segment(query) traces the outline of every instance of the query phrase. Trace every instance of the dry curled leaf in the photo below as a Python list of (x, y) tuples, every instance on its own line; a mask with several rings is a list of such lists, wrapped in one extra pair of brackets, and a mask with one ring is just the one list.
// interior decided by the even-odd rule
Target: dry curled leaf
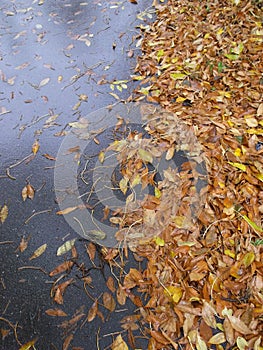
[(112, 312), (115, 310), (116, 304), (116, 303), (113, 297), (110, 293), (106, 292), (104, 292), (103, 295), (103, 304), (105, 308)]

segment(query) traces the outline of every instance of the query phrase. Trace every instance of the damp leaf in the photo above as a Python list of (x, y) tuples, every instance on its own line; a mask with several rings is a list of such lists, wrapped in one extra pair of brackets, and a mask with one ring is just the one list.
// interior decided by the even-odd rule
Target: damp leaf
[(123, 339), (121, 335), (122, 334), (119, 334), (114, 341), (111, 348), (113, 350), (129, 350), (129, 349), (126, 343)]
[(71, 250), (75, 243), (76, 239), (77, 238), (73, 239), (67, 241), (57, 249), (57, 256), (59, 256), (63, 255), (69, 251)]
[(44, 312), (48, 315), (54, 317), (65, 317), (68, 315), (62, 310), (57, 308), (55, 309), (48, 309)]
[(112, 312), (115, 310), (116, 304), (116, 303), (113, 297), (110, 293), (106, 292), (104, 292), (103, 295), (103, 304), (105, 308)]
[(3, 224), (6, 220), (8, 215), (9, 209), (8, 211), (8, 206), (5, 204), (4, 204), (0, 211), (0, 222)]
[(47, 244), (46, 243), (42, 245), (34, 251), (33, 255), (28, 259), (31, 260), (32, 260), (41, 256), (45, 251), (47, 247)]
[(32, 146), (32, 151), (35, 156), (38, 151), (40, 147), (39, 141), (37, 140), (35, 140)]

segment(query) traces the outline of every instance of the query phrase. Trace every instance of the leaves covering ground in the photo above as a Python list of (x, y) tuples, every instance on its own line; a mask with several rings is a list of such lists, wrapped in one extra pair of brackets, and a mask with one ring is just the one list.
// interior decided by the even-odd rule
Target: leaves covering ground
[[(158, 239), (136, 248), (136, 253), (148, 260), (147, 267), (142, 273), (132, 269), (124, 279), (123, 288), (127, 291), (135, 288), (146, 295), (147, 304), (139, 309), (141, 320), (149, 329), (150, 339), (148, 349), (176, 349), (184, 344), (187, 349), (208, 349), (213, 343), (218, 348), (263, 349), (263, 273), (262, 258), (263, 168), (262, 155), (263, 151), (262, 56), (263, 33), (260, 1), (180, 1), (170, 0), (166, 5), (158, 5), (157, 21), (150, 25), (143, 26), (142, 53), (137, 62), (135, 79), (140, 80), (140, 84), (135, 93), (135, 99), (156, 103), (170, 111), (183, 122), (193, 126), (198, 141), (205, 155), (209, 181), (205, 206), (194, 227), (181, 227), (177, 225), (169, 225)], [(152, 119), (149, 123), (154, 134), (174, 146), (172, 135), (166, 134), (160, 120)], [(173, 128), (173, 121), (169, 120), (169, 128)]]

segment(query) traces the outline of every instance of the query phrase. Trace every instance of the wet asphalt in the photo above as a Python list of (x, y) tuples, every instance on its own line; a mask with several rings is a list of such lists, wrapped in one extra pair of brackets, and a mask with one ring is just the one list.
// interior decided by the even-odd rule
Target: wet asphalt
[[(75, 233), (62, 216), (55, 215), (59, 208), (56, 201), (54, 187), (54, 162), (42, 155), (56, 156), (63, 139), (63, 131), (68, 130), (67, 123), (76, 121), (82, 116), (119, 101), (112, 95), (109, 82), (120, 80), (129, 80), (136, 62), (136, 57), (139, 53), (135, 39), (139, 32), (137, 25), (146, 24), (136, 16), (151, 21), (149, 14), (150, 1), (140, 1), (139, 5), (128, 2), (105, 1), (86, 1), (1, 0), (0, 8), (0, 206), (7, 205), (10, 212), (5, 222), (0, 227), (0, 329), (11, 331), (5, 336), (0, 337), (0, 350), (15, 350), (20, 348), (8, 321), (17, 326), (17, 337), (22, 345), (37, 337), (36, 350), (61, 349), (67, 335), (59, 325), (62, 321), (71, 319), (77, 311), (87, 313), (93, 302), (84, 292), (78, 269), (73, 270), (74, 283), (67, 288), (64, 298), (64, 304), (60, 307), (69, 315), (62, 319), (48, 316), (44, 311), (57, 307), (50, 296), (50, 289), (54, 280), (43, 272), (49, 272), (66, 258), (56, 256), (57, 248), (67, 240), (77, 238), (76, 247), (79, 255), (87, 268), (93, 267), (84, 248), (86, 243)], [(98, 317), (93, 321), (77, 328), (71, 332), (74, 336), (69, 349), (108, 349), (115, 335), (122, 331), (119, 321), (126, 315), (132, 313), (136, 307), (129, 302), (123, 307), (117, 306), (117, 312), (105, 313), (106, 321), (102, 322)], [(99, 297), (104, 291), (108, 291), (105, 282), (110, 273), (109, 267), (104, 265), (103, 269), (90, 269), (89, 274), (93, 279), (90, 293), (95, 298)], [(36, 191), (34, 199), (22, 200), (21, 191), (29, 181)], [(136, 84), (131, 81), (123, 91), (115, 90), (120, 99), (127, 99)], [(29, 260), (36, 248), (46, 243), (47, 247), (45, 253), (35, 260)], [(17, 249), (22, 237), (29, 239), (28, 247), (23, 253)], [(37, 138), (40, 147), (35, 157), (30, 157), (32, 145)], [(143, 338), (136, 338), (136, 349), (146, 349), (146, 343)], [(126, 268), (137, 265), (130, 255)], [(97, 257), (96, 263), (99, 267), (102, 261)], [(87, 95), (86, 102), (79, 97)], [(24, 268), (30, 265), (38, 269)], [(20, 163), (27, 156), (26, 160)]]

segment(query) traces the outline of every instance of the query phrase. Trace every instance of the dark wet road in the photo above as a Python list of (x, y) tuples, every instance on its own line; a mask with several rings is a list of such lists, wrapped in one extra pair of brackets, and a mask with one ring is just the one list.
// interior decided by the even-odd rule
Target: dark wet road
[[(7, 205), (9, 209), (9, 214), (6, 220), (0, 227), (0, 264), (1, 268), (0, 297), (0, 350), (19, 349), (12, 329), (6, 320), (14, 324), (18, 323), (17, 333), (19, 341), (23, 344), (37, 336), (36, 349), (62, 349), (63, 339), (63, 329), (56, 326), (63, 321), (46, 315), (44, 310), (55, 307), (50, 296), (51, 278), (40, 270), (20, 269), (25, 266), (40, 267), (48, 273), (59, 263), (64, 261), (64, 257), (56, 257), (57, 248), (67, 239), (78, 238), (62, 216), (55, 215), (59, 208), (55, 200), (53, 177), (54, 162), (42, 156), (47, 154), (55, 158), (62, 140), (61, 135), (69, 122), (76, 121), (80, 117), (118, 100), (109, 93), (115, 92), (122, 100), (129, 96), (134, 86), (134, 82), (127, 82), (128, 89), (111, 91), (109, 82), (116, 80), (129, 80), (138, 50), (133, 39), (139, 34), (135, 26), (144, 22), (135, 17), (140, 13), (142, 17), (149, 20), (149, 12), (142, 13), (150, 4), (149, 0), (137, 5), (127, 2), (105, 1), (50, 1), (36, 0), (12, 1), (2, 0), (0, 7), (0, 82), (0, 160), (1, 164), (0, 183), (0, 206)], [(112, 342), (112, 336), (104, 336), (122, 330), (118, 322), (128, 311), (126, 305), (110, 316), (108, 322), (93, 321), (74, 331), (74, 336), (70, 349), (97, 349), (97, 333), (99, 340), (99, 349), (106, 349)], [(93, 302), (84, 292), (76, 269), (73, 273), (76, 281), (66, 290), (63, 309), (68, 315), (67, 319), (71, 318), (77, 310), (86, 313)], [(90, 273), (93, 278), (93, 288), (90, 293), (96, 298), (107, 289), (102, 271), (92, 269)], [(28, 181), (36, 190), (35, 199), (22, 202), (21, 191)], [(39, 140), (40, 148), (35, 158), (16, 164), (31, 153), (31, 147), (35, 139)], [(77, 241), (76, 248), (89, 268), (91, 264), (85, 250), (85, 242)], [(44, 254), (36, 260), (28, 261), (35, 249), (46, 242), (48, 247)], [(29, 238), (28, 248), (22, 253), (17, 248), (22, 237)], [(146, 348), (142, 341), (138, 339), (137, 348)], [(128, 54), (129, 50), (134, 50), (134, 57), (129, 59)], [(107, 277), (111, 271), (106, 267), (104, 272)], [(44, 212), (27, 220), (31, 215), (43, 211)], [(5, 337), (5, 330), (11, 331)], [(7, 177), (5, 170), (10, 169)], [(131, 310), (135, 307), (128, 303)]]

